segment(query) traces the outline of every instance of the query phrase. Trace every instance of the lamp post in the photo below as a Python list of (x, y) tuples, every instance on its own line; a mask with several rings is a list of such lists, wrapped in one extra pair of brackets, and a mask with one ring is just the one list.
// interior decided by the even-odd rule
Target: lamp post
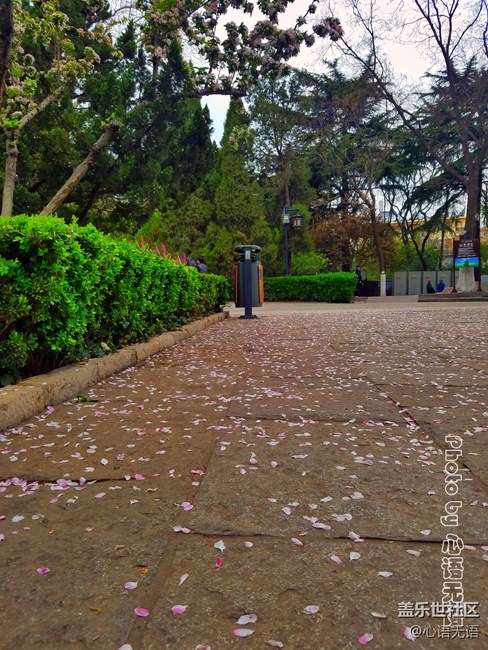
[(303, 216), (298, 209), (291, 209), (286, 205), (283, 211), (284, 238), (285, 250), (285, 274), (286, 276), (290, 275), (290, 256), (288, 236), (290, 230), (295, 231), (301, 230), (303, 225)]

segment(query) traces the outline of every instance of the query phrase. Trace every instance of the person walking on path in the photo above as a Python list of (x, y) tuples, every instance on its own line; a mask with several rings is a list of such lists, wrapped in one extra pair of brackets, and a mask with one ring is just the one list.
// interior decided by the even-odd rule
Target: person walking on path
[(362, 284), (363, 282), (362, 277), (362, 273), (359, 266), (356, 266), (355, 272), (357, 276), (358, 279), (355, 292), (355, 295), (360, 296), (361, 294)]

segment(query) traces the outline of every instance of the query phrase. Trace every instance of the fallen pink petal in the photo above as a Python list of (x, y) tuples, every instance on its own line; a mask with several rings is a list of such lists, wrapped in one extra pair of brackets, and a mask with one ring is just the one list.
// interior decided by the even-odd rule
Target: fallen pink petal
[(364, 645), (368, 644), (372, 639), (373, 641), (373, 634), (367, 633), (364, 634), (358, 637), (358, 642), (361, 644), (359, 645)]
[(320, 608), (316, 605), (309, 605), (304, 608), (303, 613), (308, 614), (314, 614), (318, 612)]
[(189, 575), (190, 574), (184, 574), (180, 577), (179, 582), (179, 586), (183, 585), (186, 580), (188, 579)]
[(149, 610), (145, 609), (147, 608), (138, 607), (134, 609), (134, 611), (138, 617), (145, 617), (149, 616)]
[(258, 618), (256, 614), (246, 614), (244, 615), (243, 615), (237, 620), (237, 624), (242, 625), (244, 625), (256, 623)]
[(184, 614), (185, 613), (188, 606), (186, 605), (176, 605), (171, 608), (171, 613), (175, 616), (180, 616)]
[(132, 590), (137, 588), (138, 584), (138, 582), (134, 581), (129, 581), (124, 584), (124, 588), (128, 590)]
[(37, 568), (37, 573), (41, 575), (43, 575), (48, 573), (52, 570), (49, 567), (45, 566), (39, 566), (41, 567)]
[(178, 525), (178, 526), (173, 527), (173, 531), (176, 532), (180, 532), (184, 534), (188, 534), (191, 533), (191, 529), (184, 527)]
[(239, 629), (234, 629), (232, 632), (233, 635), (240, 638), (244, 638), (249, 636), (253, 634), (254, 630), (243, 628), (237, 628)]
[(403, 632), (403, 636), (408, 640), (413, 641), (417, 638), (414, 634), (411, 627), (406, 627)]

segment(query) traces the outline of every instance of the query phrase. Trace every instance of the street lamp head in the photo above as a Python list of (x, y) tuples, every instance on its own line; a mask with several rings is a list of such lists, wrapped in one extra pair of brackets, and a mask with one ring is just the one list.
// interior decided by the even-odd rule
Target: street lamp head
[(290, 217), (289, 210), (288, 206), (285, 206), (283, 210), (283, 223), (284, 225), (288, 225), (290, 222)]
[(303, 225), (303, 220), (304, 218), (302, 214), (298, 211), (291, 215), (291, 226), (293, 230), (298, 231), (302, 229)]

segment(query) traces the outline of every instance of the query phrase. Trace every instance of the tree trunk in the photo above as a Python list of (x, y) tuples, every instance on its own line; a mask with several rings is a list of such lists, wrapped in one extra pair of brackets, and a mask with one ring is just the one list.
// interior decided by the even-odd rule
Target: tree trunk
[(441, 237), (439, 253), (439, 260), (438, 269), (442, 271), (443, 263), (444, 252), (445, 240), (445, 230), (447, 213), (445, 217), (444, 216), (444, 220), (443, 227), (441, 233)]
[(464, 238), (469, 239), (478, 239), (480, 236), (480, 217), (481, 201), (482, 179), (482, 170), (476, 169), (470, 174), (467, 185), (467, 203), (466, 214), (465, 233)]
[(100, 183), (95, 183), (92, 188), (85, 204), (81, 210), (77, 212), (77, 216), (79, 225), (83, 226), (87, 224), (87, 216), (89, 211), (93, 205), (100, 189)]
[(5, 171), (1, 215), (5, 217), (12, 217), (14, 191), (15, 187), (16, 174), (18, 155), (18, 150), (17, 143), (18, 133), (17, 129), (10, 129), (6, 135), (6, 156)]
[(370, 217), (372, 229), (377, 255), (380, 271), (380, 293), (381, 297), (386, 297), (386, 267), (384, 253), (383, 248), (379, 234), (377, 228), (376, 212), (373, 207), (370, 211)]
[(289, 208), (291, 207), (290, 202), (290, 197), (288, 180), (286, 177), (284, 180), (284, 192), (285, 202), (285, 206)]
[(119, 129), (119, 125), (114, 122), (109, 125), (95, 143), (87, 156), (73, 171), (71, 175), (61, 188), (40, 213), (42, 215), (50, 215), (56, 212), (58, 209), (86, 175), (106, 147), (115, 137)]
[(1, 214), (4, 216), (11, 216), (13, 209), (13, 202), (16, 179), (18, 152), (18, 147), (17, 143), (24, 127), (56, 99), (61, 93), (63, 89), (59, 88), (49, 95), (37, 105), (35, 106), (21, 118), (17, 127), (6, 131), (6, 154), (5, 175), (2, 202), (2, 209)]
[(13, 0), (0, 0), (0, 105), (2, 100), (9, 63), (10, 53), (14, 24), (13, 19)]

